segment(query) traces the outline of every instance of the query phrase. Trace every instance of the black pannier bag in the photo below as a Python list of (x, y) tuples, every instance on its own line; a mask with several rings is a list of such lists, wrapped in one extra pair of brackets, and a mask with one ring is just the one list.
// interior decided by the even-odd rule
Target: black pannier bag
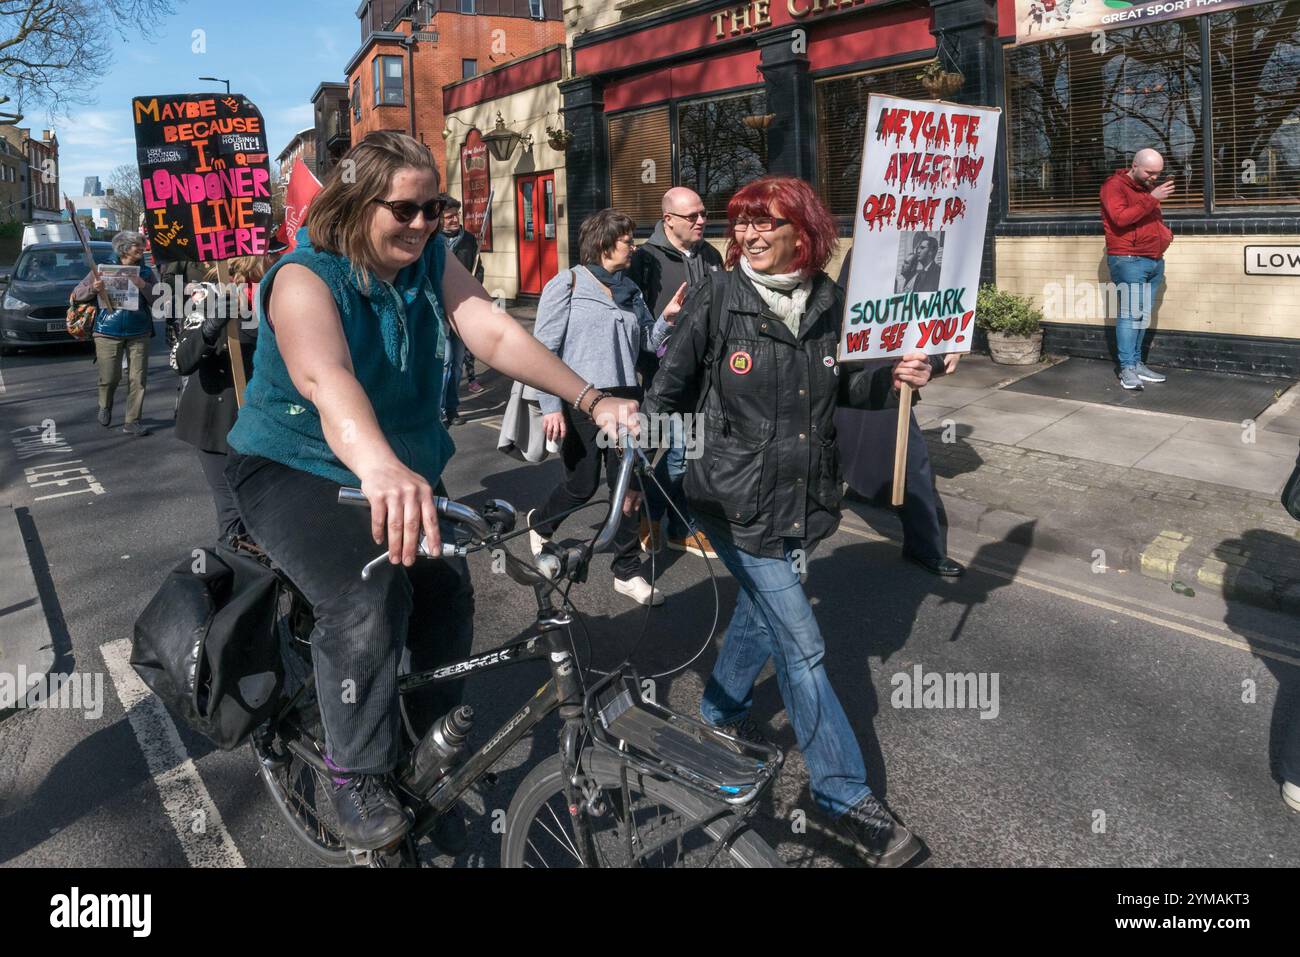
[(276, 630), (281, 583), (275, 572), (254, 557), (219, 545), (214, 549), (198, 549), (174, 568), (136, 622), (130, 663), (148, 687), (159, 696), (169, 711), (223, 750), (238, 747), (258, 725), (270, 717), (280, 698), (285, 676)]

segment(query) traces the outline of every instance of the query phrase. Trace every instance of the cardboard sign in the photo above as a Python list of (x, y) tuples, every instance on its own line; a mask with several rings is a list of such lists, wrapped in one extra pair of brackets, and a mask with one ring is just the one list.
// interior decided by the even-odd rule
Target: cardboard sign
[(271, 181), (265, 125), (260, 112), (245, 96), (234, 94), (185, 94), (133, 98), (138, 168), (142, 182), (147, 227), (153, 256), (160, 261), (214, 262), (241, 256), (262, 255), (267, 251), (272, 220)]
[(490, 226), (490, 200), (492, 191), (490, 184), (489, 153), (480, 131), (474, 128), (468, 134), (460, 152), (462, 176), (462, 227), (473, 235), (480, 238), (480, 252), (492, 252), (492, 238)]
[(988, 208), (991, 196), (1000, 110), (870, 94), (849, 281), (839, 353), (840, 361), (888, 358), (919, 350), (931, 355), (970, 351)]

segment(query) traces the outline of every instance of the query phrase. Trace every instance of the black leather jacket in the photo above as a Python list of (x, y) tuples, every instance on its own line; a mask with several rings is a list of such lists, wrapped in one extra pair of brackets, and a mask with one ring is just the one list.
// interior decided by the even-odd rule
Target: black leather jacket
[[(769, 312), (750, 280), (739, 269), (713, 275), (690, 289), (666, 353), (643, 406), (647, 413), (696, 410), (703, 394), (701, 456), (689, 461), (685, 487), (691, 510), (715, 525), (725, 519), (735, 545), (750, 554), (782, 558), (785, 538), (811, 547), (834, 532), (840, 518), (841, 476), (832, 415), (839, 404), (874, 410), (898, 405), (892, 382), (892, 362), (840, 367), (836, 359), (844, 302), (843, 293), (825, 273), (817, 273), (797, 338)], [(720, 308), (710, 308), (715, 294), (721, 298)], [(709, 350), (725, 334), (721, 349)]]

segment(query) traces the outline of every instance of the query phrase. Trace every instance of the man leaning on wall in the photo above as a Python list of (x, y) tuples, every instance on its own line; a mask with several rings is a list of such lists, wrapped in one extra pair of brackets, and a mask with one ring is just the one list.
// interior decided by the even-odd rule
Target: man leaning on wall
[(1137, 151), (1129, 169), (1118, 170), (1103, 183), (1100, 192), (1101, 211), (1110, 276), (1118, 291), (1116, 335), (1120, 383), (1125, 390), (1142, 390), (1145, 382), (1160, 383), (1167, 377), (1147, 367), (1142, 360), (1143, 334), (1149, 326), (1156, 291), (1164, 279), (1164, 254), (1172, 240), (1172, 232), (1163, 221), (1161, 205), (1174, 191), (1173, 179), (1163, 179), (1164, 159), (1156, 150), (1147, 148)]

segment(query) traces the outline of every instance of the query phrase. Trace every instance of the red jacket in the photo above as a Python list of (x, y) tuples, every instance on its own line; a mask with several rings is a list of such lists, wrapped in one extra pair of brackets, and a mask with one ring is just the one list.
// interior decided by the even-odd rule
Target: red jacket
[(1131, 255), (1160, 259), (1174, 238), (1171, 230), (1164, 224), (1160, 204), (1151, 194), (1136, 184), (1128, 174), (1128, 170), (1120, 169), (1105, 181), (1100, 191), (1101, 213), (1106, 242), (1106, 250), (1109, 255)]

